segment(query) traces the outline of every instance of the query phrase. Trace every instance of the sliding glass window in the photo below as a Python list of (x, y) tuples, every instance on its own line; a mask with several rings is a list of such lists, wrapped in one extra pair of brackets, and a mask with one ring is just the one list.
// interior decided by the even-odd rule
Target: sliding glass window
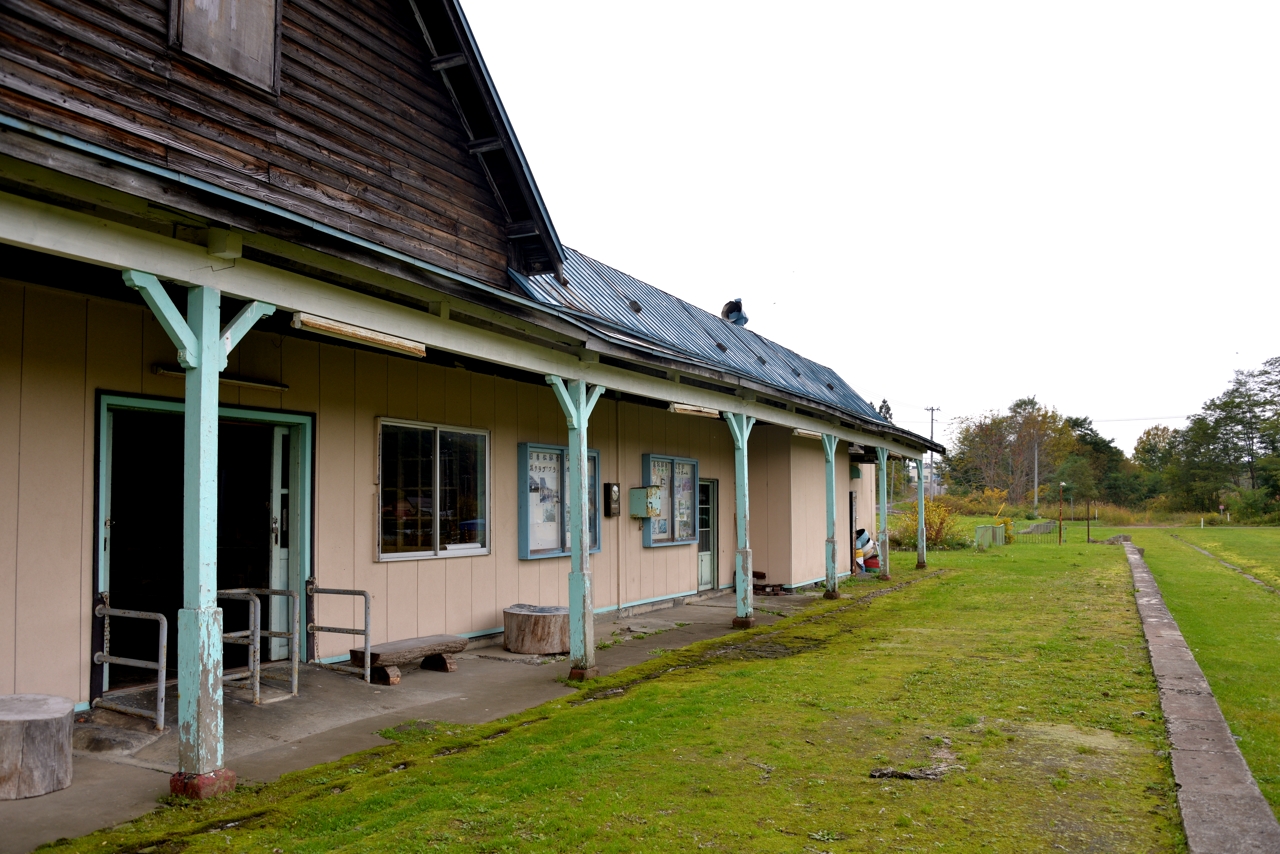
[(488, 551), (488, 432), (380, 418), (379, 429), (380, 560), (409, 559)]

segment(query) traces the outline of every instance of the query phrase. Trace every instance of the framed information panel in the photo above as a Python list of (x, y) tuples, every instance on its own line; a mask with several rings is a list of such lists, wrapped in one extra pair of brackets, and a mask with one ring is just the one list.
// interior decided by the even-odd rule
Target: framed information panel
[[(525, 560), (564, 556), (570, 554), (569, 516), (568, 447), (520, 442), (518, 446), (518, 526), (519, 558)], [(592, 553), (600, 551), (600, 506), (599, 451), (588, 450), (588, 521)]]
[(649, 547), (696, 543), (698, 538), (697, 507), (697, 486), (699, 481), (698, 460), (651, 454), (642, 455), (643, 485), (660, 487), (660, 506), (658, 516), (644, 520), (643, 545)]

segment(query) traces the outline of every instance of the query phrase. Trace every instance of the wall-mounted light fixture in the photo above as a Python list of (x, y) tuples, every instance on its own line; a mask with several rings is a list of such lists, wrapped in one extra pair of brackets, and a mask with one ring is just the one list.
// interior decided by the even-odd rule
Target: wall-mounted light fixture
[(679, 414), (694, 415), (704, 417), (719, 419), (721, 418), (721, 411), (713, 408), (677, 403), (671, 403), (668, 407), (668, 411)]
[(301, 312), (294, 312), (291, 324), (293, 328), (309, 331), (421, 358), (425, 356), (426, 347), (423, 343), (334, 320)]

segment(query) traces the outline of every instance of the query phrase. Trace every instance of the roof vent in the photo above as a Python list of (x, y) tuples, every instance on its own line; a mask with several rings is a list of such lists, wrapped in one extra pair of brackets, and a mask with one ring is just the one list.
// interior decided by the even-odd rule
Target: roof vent
[(834, 385), (830, 383), (826, 383), (827, 387), (830, 390), (835, 391)]
[(716, 342), (716, 346), (723, 352), (727, 352), (727, 346), (720, 342)]
[(745, 326), (749, 320), (743, 310), (741, 298), (736, 298), (725, 304), (721, 312), (721, 318), (737, 326)]
[(793, 373), (795, 377), (799, 378), (802, 376), (800, 371), (794, 368), (792, 368), (792, 373)]
[(763, 356), (759, 355), (757, 355), (757, 359), (761, 365), (767, 365), (767, 361), (766, 360)]
[(640, 303), (634, 299), (628, 300), (628, 305), (632, 311), (638, 314), (642, 312), (642, 307)]

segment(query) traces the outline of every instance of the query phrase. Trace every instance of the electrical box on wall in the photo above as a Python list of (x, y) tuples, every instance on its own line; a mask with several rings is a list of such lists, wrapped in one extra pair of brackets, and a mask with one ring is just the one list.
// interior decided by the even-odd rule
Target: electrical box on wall
[(634, 487), (629, 490), (629, 513), (632, 518), (641, 519), (658, 517), (661, 512), (661, 487), (656, 485), (645, 487)]
[(616, 517), (621, 515), (620, 500), (620, 483), (606, 483), (603, 483), (603, 509), (605, 517)]

